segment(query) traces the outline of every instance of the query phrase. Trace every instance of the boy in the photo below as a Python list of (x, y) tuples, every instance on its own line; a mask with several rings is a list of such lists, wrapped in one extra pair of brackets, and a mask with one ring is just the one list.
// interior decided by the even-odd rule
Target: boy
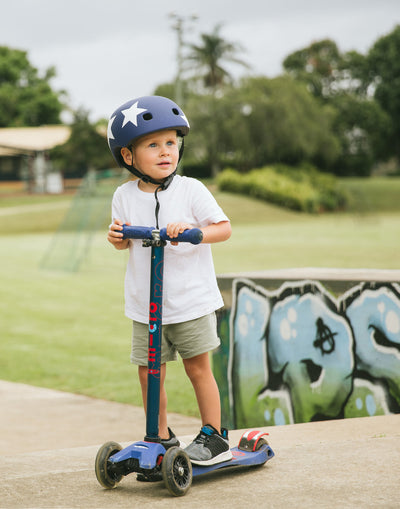
[(189, 132), (190, 126), (182, 110), (171, 100), (156, 95), (133, 99), (119, 107), (111, 116), (108, 127), (108, 140), (111, 152), (119, 165), (125, 167), (138, 178), (119, 187), (115, 192), (112, 203), (112, 221), (107, 239), (117, 250), (130, 249), (125, 281), (125, 313), (133, 322), (131, 362), (137, 364), (145, 412), (147, 400), (147, 358), (150, 268), (150, 251), (138, 240), (122, 239), (122, 225), (167, 227), (167, 235), (173, 238), (187, 229), (195, 227), (202, 229), (203, 242), (199, 245), (171, 242), (165, 247), (162, 344), (160, 395), (159, 433), (163, 447), (179, 446), (179, 441), (167, 425), (167, 397), (164, 385), (167, 361), (175, 360), (177, 351), (182, 358), (185, 370), (195, 391), (203, 426), (195, 440), (185, 449), (194, 464), (210, 465), (231, 459), (227, 430), (221, 427), (221, 415), (219, 391), (210, 366), (209, 352), (219, 345), (216, 329), (215, 311), (224, 305), (216, 281), (210, 244), (228, 239), (231, 234), (230, 222), (206, 187), (197, 180), (176, 175), (177, 167), (183, 151), (183, 138)]

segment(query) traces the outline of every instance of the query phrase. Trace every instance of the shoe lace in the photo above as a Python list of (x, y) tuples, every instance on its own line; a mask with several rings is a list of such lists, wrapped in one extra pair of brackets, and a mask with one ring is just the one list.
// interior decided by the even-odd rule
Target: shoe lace
[(209, 436), (201, 430), (200, 432), (195, 439), (194, 442), (198, 444), (206, 444), (208, 440)]

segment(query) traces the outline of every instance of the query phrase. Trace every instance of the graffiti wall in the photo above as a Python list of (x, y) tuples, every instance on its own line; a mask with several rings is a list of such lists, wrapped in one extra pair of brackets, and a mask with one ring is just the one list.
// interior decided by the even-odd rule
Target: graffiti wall
[(232, 305), (222, 311), (219, 317), (220, 351), (214, 355), (214, 371), (221, 390), (224, 423), (235, 428), (277, 425), (331, 419), (400, 413), (400, 286), (394, 283), (361, 283), (335, 299), (319, 282), (307, 281), (283, 284), (277, 291), (269, 291), (247, 279), (234, 279), (232, 287)]

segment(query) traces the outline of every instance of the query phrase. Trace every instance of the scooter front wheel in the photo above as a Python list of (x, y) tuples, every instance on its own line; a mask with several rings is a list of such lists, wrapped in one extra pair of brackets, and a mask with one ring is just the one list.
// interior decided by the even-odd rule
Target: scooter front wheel
[(111, 489), (115, 487), (120, 481), (122, 479), (122, 475), (116, 475), (110, 472), (108, 464), (108, 459), (122, 449), (121, 445), (115, 442), (110, 441), (102, 445), (99, 450), (96, 456), (95, 465), (95, 471), (98, 482), (106, 489)]
[(177, 447), (172, 447), (166, 451), (162, 463), (162, 473), (165, 485), (170, 493), (175, 496), (184, 496), (189, 489), (192, 483), (192, 466), (188, 454), (183, 450)]

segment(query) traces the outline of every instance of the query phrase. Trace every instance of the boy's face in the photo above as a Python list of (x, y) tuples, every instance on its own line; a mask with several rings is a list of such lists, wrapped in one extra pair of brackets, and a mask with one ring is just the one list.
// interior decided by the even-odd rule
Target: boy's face
[(122, 148), (121, 153), (126, 164), (133, 166), (142, 173), (151, 177), (156, 180), (160, 180), (167, 177), (175, 171), (179, 160), (179, 142), (177, 134), (175, 130), (163, 130), (142, 137), (135, 141), (132, 147), (132, 152), (127, 148)]

